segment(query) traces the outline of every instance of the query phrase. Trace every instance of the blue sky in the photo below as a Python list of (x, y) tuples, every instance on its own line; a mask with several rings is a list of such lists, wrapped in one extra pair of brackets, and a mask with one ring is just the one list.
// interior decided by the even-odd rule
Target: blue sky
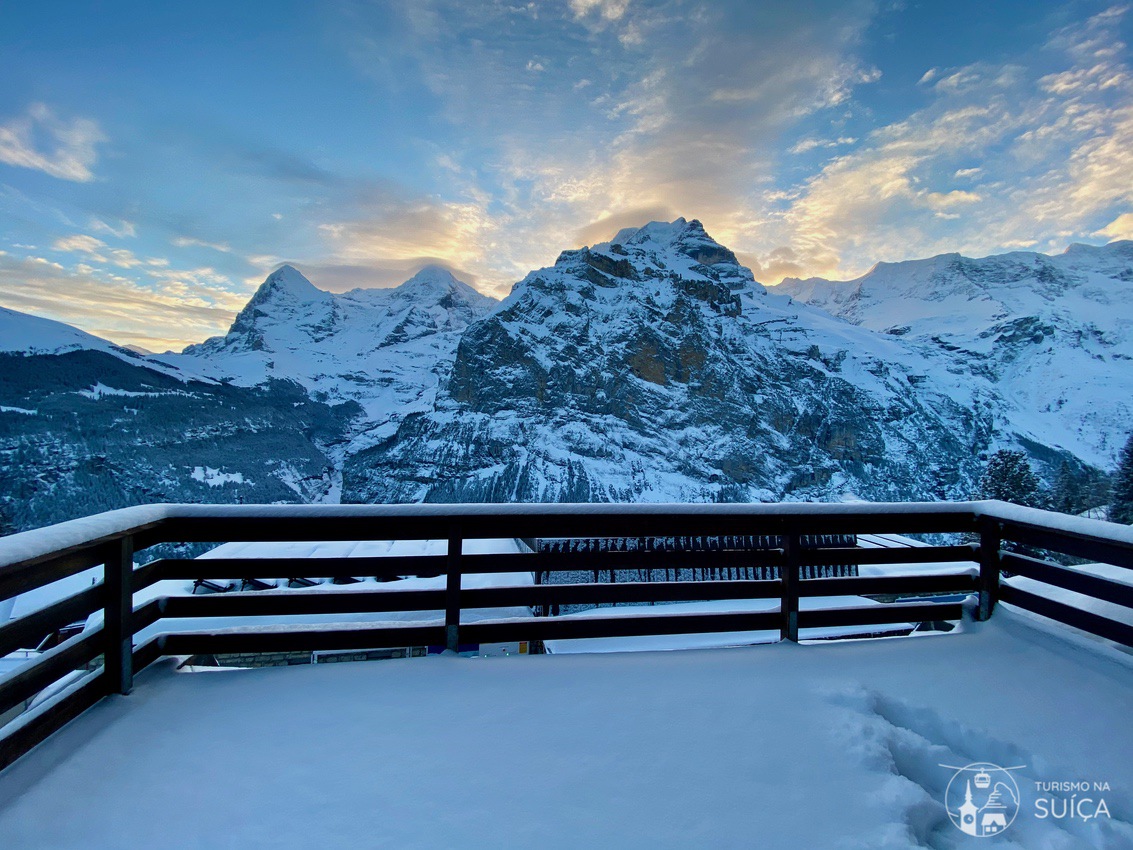
[(282, 261), (294, 262), (322, 289), (399, 284), (424, 264), (437, 261), (486, 292), (501, 296), (530, 269), (550, 264), (561, 249), (601, 241), (625, 225), (695, 216), (771, 285), (786, 276), (854, 277), (876, 263), (953, 251), (976, 255), (1015, 249), (1061, 251), (1071, 242), (1133, 238), (1133, 80), (1129, 50), (1133, 10), (1110, 2), (707, 2), (620, 0), (365, 3), (352, 1), (247, 3), (4, 3), (0, 12), (0, 305), (61, 319), (122, 343), (162, 350), (222, 332), (262, 278)]

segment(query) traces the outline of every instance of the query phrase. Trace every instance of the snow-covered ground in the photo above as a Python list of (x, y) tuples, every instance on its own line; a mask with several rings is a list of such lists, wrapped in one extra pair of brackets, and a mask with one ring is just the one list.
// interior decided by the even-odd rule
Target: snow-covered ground
[[(546, 651), (557, 654), (674, 650), (741, 646), (779, 642), (781, 634), (776, 630), (766, 630), (684, 634), (549, 640), (545, 641)], [(697, 602), (667, 603), (662, 606), (603, 607), (565, 615), (569, 617), (629, 617), (649, 614), (691, 614), (778, 611), (780, 599), (768, 599), (701, 601)], [(842, 626), (800, 629), (799, 640), (827, 639), (913, 629), (914, 623), (893, 623), (875, 626)], [(805, 610), (872, 606), (882, 604), (866, 598), (854, 596), (810, 597), (800, 599), (800, 609)]]
[[(988, 846), (1049, 849), (1133, 846), (1133, 659), (1072, 638), (1005, 609), (991, 621), (945, 637), (674, 652), (475, 659), (436, 657), (399, 661), (177, 675), (166, 662), (142, 674), (134, 694), (102, 702), (0, 776), (0, 847), (579, 847), (952, 848), (974, 845), (949, 822), (942, 800), (955, 767), (983, 760), (1011, 767), (1021, 793), (1016, 821)], [(1037, 817), (1039, 799), (1071, 799), (1071, 792), (1039, 791), (1037, 783), (1106, 783), (1083, 811), (1093, 814), (1103, 798), (1109, 813), (1092, 819)]]

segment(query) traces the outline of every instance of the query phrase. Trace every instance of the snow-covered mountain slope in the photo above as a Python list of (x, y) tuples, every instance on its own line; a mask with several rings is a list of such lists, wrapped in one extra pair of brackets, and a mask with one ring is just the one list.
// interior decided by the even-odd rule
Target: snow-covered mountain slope
[(356, 401), (365, 413), (358, 425), (368, 441), (389, 437), (404, 416), (431, 408), (440, 376), (449, 369), (460, 333), (497, 303), (438, 267), (426, 267), (405, 283), (393, 289), (358, 289), (339, 295), (319, 290), (294, 268), (285, 265), (270, 275), (235, 320), (228, 334), (188, 348), (180, 355), (163, 355), (158, 359), (189, 372), (244, 386), (260, 385), (272, 378), (297, 381), (316, 399), (333, 403)]
[(0, 306), (0, 353), (24, 356), (58, 355), (82, 351), (95, 351), (105, 353), (131, 364), (157, 371), (174, 377), (178, 376), (178, 370), (166, 364), (159, 363), (136, 351), (123, 347), (64, 323), (5, 308)]
[(776, 288), (859, 326), (925, 344), (947, 356), (953, 372), (994, 386), (1004, 398), (1016, 428), (1043, 443), (1061, 445), (1089, 463), (1109, 468), (1133, 426), (1133, 273), (1133, 241), (1117, 241), (1101, 248), (1075, 244), (1059, 256), (1017, 252), (975, 260), (951, 253), (924, 260), (880, 264), (863, 277), (849, 281), (789, 279)]
[(0, 310), (0, 402), (0, 529), (15, 530), (143, 501), (652, 501), (966, 498), (972, 494), (989, 447), (1021, 445), (1049, 481), (1063, 461), (1111, 466), (1110, 452), (1130, 428), (1131, 243), (1071, 250), (1061, 257), (1017, 254), (977, 261), (954, 256), (880, 267), (857, 283), (806, 281), (767, 290), (693, 219), (623, 230), (608, 243), (563, 252), (554, 266), (532, 272), (498, 303), (434, 267), (394, 289), (327, 294), (286, 265), (268, 277), (227, 333), (175, 355), (141, 356), (62, 324)]
[(0, 535), (103, 511), (148, 502), (308, 502), (324, 500), (330, 492), (337, 500), (338, 472), (328, 447), (343, 443), (357, 405), (332, 406), (312, 400), (300, 386), (283, 380), (249, 388), (175, 377), (153, 368), (141, 357), (132, 362), (101, 350), (83, 349), (55, 354), (0, 353)]
[(492, 315), (470, 326), (461, 338), (451, 374), (430, 413), (405, 419), (394, 438), (347, 460), (343, 499), (362, 501), (647, 501), (758, 500), (860, 497), (880, 500), (969, 496), (982, 452), (994, 438), (999, 401), (984, 388), (950, 374), (929, 350), (847, 324), (822, 311), (769, 292), (695, 221), (678, 220), (620, 232), (611, 242), (562, 254), (554, 266), (530, 273)]
[(343, 456), (393, 433), (402, 416), (431, 408), (439, 378), (451, 365), (460, 331), (496, 304), (438, 268), (427, 268), (395, 290), (358, 290), (338, 296), (319, 291), (294, 269), (285, 266), (270, 276), (234, 322), (231, 332), (176, 355), (143, 356), (63, 324), (4, 310), (0, 318), (0, 534), (148, 501), (229, 502), (339, 501)]
[(55, 354), (86, 349), (111, 352), (115, 347), (107, 341), (66, 324), (5, 308), (0, 307), (0, 351), (25, 354)]

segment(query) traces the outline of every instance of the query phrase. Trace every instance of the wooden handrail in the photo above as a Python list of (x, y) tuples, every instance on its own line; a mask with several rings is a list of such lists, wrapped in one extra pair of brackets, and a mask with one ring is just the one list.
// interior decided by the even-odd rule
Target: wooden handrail
[[(0, 729), (0, 769), (106, 693), (129, 694), (135, 673), (162, 655), (430, 645), (456, 650), (464, 643), (692, 632), (777, 631), (783, 640), (799, 640), (799, 629), (959, 619), (961, 607), (954, 602), (918, 602), (822, 609), (800, 608), (801, 597), (979, 593), (978, 618), (990, 618), (999, 599), (1115, 641), (1133, 644), (1133, 629), (1117, 621), (1001, 583), (1003, 570), (1125, 607), (1133, 607), (1133, 591), (1126, 585), (1004, 549), (1014, 543), (1133, 568), (1133, 529), (994, 502), (904, 504), (231, 506), (159, 505), (123, 510), (0, 539), (0, 601), (101, 565), (104, 581), (0, 627), (0, 654), (103, 609), (103, 624), (48, 651), (0, 681), (0, 713), (102, 655), (103, 666), (48, 703), (38, 716)], [(445, 539), (446, 554), (384, 558), (157, 559), (135, 569), (133, 554), (157, 544), (219, 541), (380, 540)], [(446, 576), (443, 590), (318, 590), (153, 599), (135, 610), (132, 594), (165, 579), (276, 578), (292, 575)], [(745, 537), (774, 537), (779, 546), (764, 550), (529, 552), (493, 555), (468, 554), (464, 543), (468, 538)], [(176, 632), (156, 635), (134, 648), (136, 636), (166, 619), (385, 612), (435, 611), (436, 621), (411, 625), (292, 627)], [(508, 607), (778, 598), (779, 604), (769, 611), (674, 614), (651, 608), (623, 617), (574, 616), (462, 623), (462, 611)], [(965, 535), (980, 542), (895, 549), (804, 548), (803, 535), (918, 533)], [(607, 582), (484, 588), (462, 587), (465, 573), (581, 571), (608, 574)], [(955, 573), (905, 576), (806, 578), (803, 571), (824, 565), (956, 563)], [(768, 568), (772, 578), (728, 578), (694, 582), (614, 582), (619, 571), (685, 569), (693, 566), (727, 577), (733, 569)]]

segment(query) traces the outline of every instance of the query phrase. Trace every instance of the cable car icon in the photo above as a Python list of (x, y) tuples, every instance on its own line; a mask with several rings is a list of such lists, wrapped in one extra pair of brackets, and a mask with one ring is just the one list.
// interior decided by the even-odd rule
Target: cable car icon
[(991, 780), (990, 774), (985, 771), (981, 771), (975, 774), (973, 782), (977, 789), (986, 789), (990, 786)]

